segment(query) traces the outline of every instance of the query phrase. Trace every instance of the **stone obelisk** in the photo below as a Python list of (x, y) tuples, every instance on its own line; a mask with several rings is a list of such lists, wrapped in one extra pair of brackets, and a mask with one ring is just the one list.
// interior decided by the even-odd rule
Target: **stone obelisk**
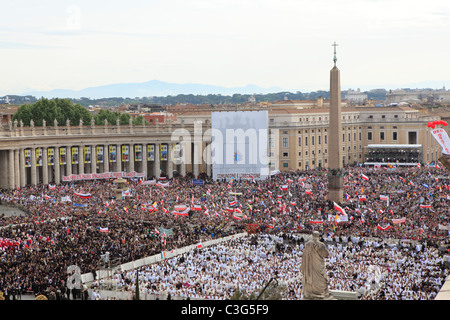
[(329, 155), (328, 178), (329, 200), (338, 203), (343, 202), (343, 163), (342, 136), (341, 99), (340, 76), (340, 72), (336, 65), (337, 58), (336, 57), (336, 43), (334, 43), (334, 66), (330, 72), (330, 113), (329, 120), (330, 118), (329, 137)]

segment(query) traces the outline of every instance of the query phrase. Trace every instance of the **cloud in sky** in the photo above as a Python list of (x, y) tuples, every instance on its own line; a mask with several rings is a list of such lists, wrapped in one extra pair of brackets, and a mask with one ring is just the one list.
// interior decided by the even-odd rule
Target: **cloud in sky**
[(328, 90), (328, 73), (332, 65), (332, 42), (338, 42), (338, 65), (341, 70), (342, 88), (376, 88), (428, 81), (447, 81), (446, 86), (450, 87), (448, 58), (450, 31), (450, 9), (446, 1), (366, 0), (166, 0), (93, 1), (18, 0), (0, 4), (0, 11), (4, 13), (0, 25), (0, 57), (3, 77), (0, 81), (0, 94), (21, 93), (28, 89), (53, 89), (57, 88), (80, 89), (103, 84), (147, 81), (152, 79), (180, 83), (203, 83), (232, 87), (253, 84), (265, 87), (277, 86), (295, 91)]

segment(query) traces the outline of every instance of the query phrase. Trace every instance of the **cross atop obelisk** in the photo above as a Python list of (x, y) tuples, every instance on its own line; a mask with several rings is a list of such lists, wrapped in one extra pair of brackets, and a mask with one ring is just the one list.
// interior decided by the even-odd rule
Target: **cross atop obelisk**
[(333, 60), (334, 62), (334, 66), (336, 66), (337, 59), (336, 52), (336, 48), (338, 45), (335, 41), (332, 45), (334, 48), (334, 56)]
[(341, 99), (340, 76), (340, 72), (336, 65), (337, 58), (336, 57), (336, 42), (334, 42), (332, 46), (334, 47), (334, 66), (330, 72), (330, 109), (329, 113), (330, 117), (329, 136), (329, 150), (328, 173), (328, 178), (329, 200), (339, 203), (343, 201), (343, 157), (341, 113)]

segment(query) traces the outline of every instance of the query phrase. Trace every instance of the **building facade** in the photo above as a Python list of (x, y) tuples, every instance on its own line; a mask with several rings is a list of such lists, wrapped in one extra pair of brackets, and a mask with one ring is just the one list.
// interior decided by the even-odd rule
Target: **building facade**
[[(57, 184), (71, 179), (92, 178), (92, 174), (113, 173), (122, 173), (130, 177), (134, 175), (146, 179), (158, 178), (162, 175), (171, 178), (175, 172), (184, 175), (191, 173), (196, 177), (201, 173), (211, 176), (210, 132), (212, 111), (268, 110), (268, 154), (269, 170), (302, 170), (318, 168), (328, 168), (330, 159), (336, 155), (330, 154), (329, 116), (329, 103), (325, 101), (312, 101), (307, 105), (303, 100), (302, 104), (277, 102), (263, 107), (255, 105), (217, 107), (176, 111), (176, 123), (161, 123), (123, 126), (108, 124), (101, 126), (91, 125), (28, 127), (9, 121), (0, 128), (0, 187), (11, 188), (32, 184)], [(400, 145), (421, 145), (421, 163), (437, 161), (441, 153), (441, 148), (429, 131), (426, 122), (440, 120), (440, 115), (424, 113), (408, 106), (374, 107), (351, 107), (344, 104), (341, 112), (342, 136), (342, 164), (364, 164), (368, 146), (373, 144)]]
[[(65, 181), (123, 177), (149, 179), (157, 179), (163, 176), (171, 179), (175, 171), (184, 176), (188, 171), (197, 177), (201, 172), (211, 176), (211, 167), (201, 155), (204, 149), (209, 145), (208, 134), (204, 132), (206, 126), (158, 124), (151, 126), (143, 124), (138, 126), (130, 125), (124, 126), (118, 125), (92, 126), (60, 126), (26, 127), (10, 121), (8, 126), (3, 126), (0, 131), (0, 188), (13, 188), (27, 185), (48, 184), (58, 184)], [(191, 139), (198, 128), (203, 131), (196, 134), (202, 139)]]
[(446, 90), (444, 86), (442, 89), (435, 89), (437, 90), (429, 89), (403, 89), (391, 90), (386, 93), (386, 104), (405, 102), (413, 103), (418, 102), (424, 102), (433, 101), (436, 103), (450, 103), (450, 90)]

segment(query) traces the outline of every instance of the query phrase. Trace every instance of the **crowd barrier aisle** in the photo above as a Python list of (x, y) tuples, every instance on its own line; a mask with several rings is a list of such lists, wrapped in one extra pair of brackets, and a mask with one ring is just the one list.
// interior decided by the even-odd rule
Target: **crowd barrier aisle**
[[(164, 252), (147, 257), (137, 260), (126, 263), (119, 266), (121, 271), (126, 271), (138, 268), (147, 265), (159, 262), (163, 260), (172, 258), (173, 257), (198, 248), (199, 244), (195, 244), (180, 248), (169, 251)], [(215, 239), (204, 242), (201, 243), (201, 247), (205, 247), (237, 238), (243, 237), (247, 235), (247, 232), (237, 234), (218, 239)], [(95, 280), (92, 273), (86, 273), (81, 275), (81, 280), (83, 284), (91, 283)], [(96, 270), (96, 279), (98, 280), (106, 278), (112, 274), (106, 270)]]

